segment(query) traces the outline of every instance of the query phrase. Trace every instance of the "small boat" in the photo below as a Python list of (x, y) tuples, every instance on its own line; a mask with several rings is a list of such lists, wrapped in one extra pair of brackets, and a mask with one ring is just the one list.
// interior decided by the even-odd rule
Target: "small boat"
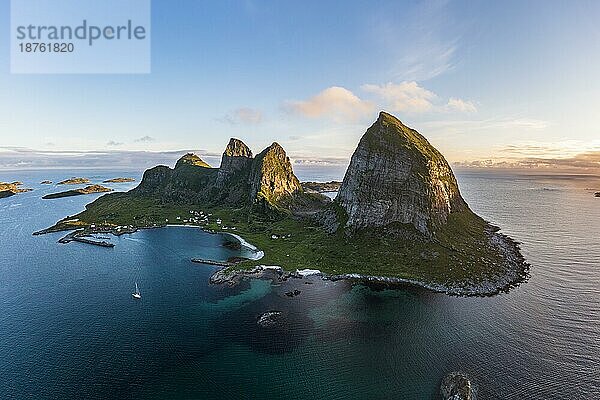
[(138, 287), (137, 282), (135, 284), (135, 291), (136, 292), (132, 293), (132, 297), (136, 299), (141, 299), (141, 294)]

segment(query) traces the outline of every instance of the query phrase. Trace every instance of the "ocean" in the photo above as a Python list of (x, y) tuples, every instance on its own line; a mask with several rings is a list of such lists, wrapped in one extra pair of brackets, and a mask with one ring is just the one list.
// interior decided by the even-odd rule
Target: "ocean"
[[(42, 200), (42, 195), (63, 189), (38, 183), (46, 178), (56, 182), (76, 174), (88, 177), (95, 183), (118, 176), (141, 177), (142, 171), (0, 171), (0, 181), (19, 181), (36, 190), (0, 200), (0, 399), (436, 399), (442, 377), (450, 371), (464, 371), (471, 377), (481, 399), (592, 399), (600, 396), (600, 200), (592, 194), (600, 189), (600, 178), (580, 175), (549, 175), (502, 172), (470, 171), (457, 173), (461, 191), (472, 209), (521, 243), (523, 253), (531, 265), (529, 281), (505, 294), (487, 298), (457, 298), (409, 287), (395, 290), (377, 290), (344, 282), (326, 282), (314, 277), (277, 284), (255, 279), (235, 287), (210, 286), (207, 282), (215, 267), (189, 262), (194, 257), (224, 260), (238, 252), (222, 247), (223, 237), (191, 228), (174, 227), (142, 231), (112, 239), (116, 246), (111, 249), (78, 243), (58, 244), (61, 233), (32, 237), (32, 232), (46, 228), (64, 216), (76, 214), (98, 195)], [(343, 170), (305, 167), (296, 170), (302, 180), (342, 179)], [(256, 323), (262, 312), (281, 311), (284, 324), (265, 329)], [(130, 297), (136, 281), (143, 296), (139, 302)], [(132, 188), (136, 183), (108, 184), (119, 191)], [(288, 298), (284, 292), (298, 288), (300, 295)]]

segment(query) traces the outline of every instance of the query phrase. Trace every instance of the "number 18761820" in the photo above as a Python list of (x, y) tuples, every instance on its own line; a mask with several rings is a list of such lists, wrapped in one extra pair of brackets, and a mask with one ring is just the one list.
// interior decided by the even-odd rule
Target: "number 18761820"
[(30, 42), (25, 43), (19, 43), (19, 48), (22, 53), (72, 53), (74, 50), (74, 43), (50, 43)]

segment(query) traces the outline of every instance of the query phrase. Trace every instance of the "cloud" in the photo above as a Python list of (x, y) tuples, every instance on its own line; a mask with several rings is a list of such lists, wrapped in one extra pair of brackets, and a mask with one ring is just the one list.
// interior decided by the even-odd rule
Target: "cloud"
[(370, 102), (361, 99), (349, 90), (342, 87), (334, 86), (325, 89), (309, 99), (302, 101), (291, 101), (287, 103), (285, 107), (289, 112), (311, 118), (316, 118), (326, 116), (330, 116), (335, 119), (350, 119), (355, 120), (374, 110), (374, 105)]
[(408, 4), (404, 2), (398, 2), (382, 9), (374, 11), (369, 23), (372, 31), (372, 39), (389, 68), (387, 74), (396, 80), (425, 81), (440, 75), (454, 68), (456, 56), (462, 38), (465, 34), (468, 24), (464, 18), (458, 20), (447, 8), (449, 2), (445, 0), (434, 0), (432, 1), (412, 2)]
[(67, 151), (39, 150), (21, 147), (1, 146), (0, 151), (0, 169), (60, 169), (64, 168), (75, 169), (94, 169), (118, 168), (143, 170), (160, 164), (165, 165), (173, 165), (183, 155), (189, 152), (193, 152), (200, 155), (205, 161), (212, 165), (218, 165), (220, 158), (220, 154), (212, 153), (203, 150), (183, 149), (185, 150), (155, 152), (147, 151), (127, 151), (123, 150), (105, 151)]
[(590, 151), (563, 158), (555, 157), (537, 157), (517, 158), (501, 159), (495, 160), (493, 159), (466, 161), (454, 163), (455, 166), (465, 168), (498, 168), (521, 169), (539, 170), (568, 171), (600, 173), (600, 151)]
[(349, 158), (343, 157), (304, 157), (302, 158), (295, 158), (293, 161), (294, 165), (313, 166), (347, 166), (349, 163)]
[(523, 142), (507, 145), (499, 150), (500, 152), (509, 157), (529, 157), (534, 158), (538, 157), (547, 158), (552, 158), (552, 157), (564, 159), (582, 154), (591, 154), (600, 152), (600, 140), (583, 141), (579, 140), (562, 140), (551, 142)]
[(522, 118), (518, 118), (508, 122), (513, 127), (519, 129), (538, 130), (542, 130), (546, 129), (549, 125), (547, 121), (535, 119)]
[(120, 146), (124, 144), (125, 143), (119, 142), (115, 142), (117, 141), (109, 140), (111, 141), (107, 142), (107, 146)]
[(451, 97), (446, 105), (446, 109), (449, 111), (456, 111), (464, 113), (475, 113), (477, 110), (476, 106), (472, 102), (463, 100), (458, 98)]
[(442, 120), (425, 122), (422, 124), (425, 128), (449, 134), (480, 133), (485, 134), (489, 134), (500, 131), (543, 131), (551, 124), (547, 121), (537, 119), (517, 117), (503, 117), (501, 118), (495, 118), (479, 120)]
[(223, 122), (229, 123), (233, 125), (242, 124), (259, 124), (263, 122), (264, 118), (263, 113), (259, 110), (245, 107), (243, 108), (239, 108), (219, 119), (222, 123)]
[(593, 170), (600, 170), (600, 151), (596, 151), (594, 152), (589, 152), (576, 155), (572, 157), (562, 158), (529, 158), (517, 161), (519, 164), (529, 166), (527, 167), (542, 168), (544, 167), (549, 168), (559, 168), (563, 169), (567, 168)]
[(420, 113), (432, 110), (434, 106), (431, 101), (436, 98), (436, 94), (422, 87), (415, 81), (410, 82), (406, 81), (397, 84), (391, 82), (382, 85), (366, 84), (361, 87), (364, 91), (375, 94), (386, 102), (389, 109), (393, 112)]
[(134, 142), (143, 143), (152, 142), (155, 140), (154, 138), (147, 135), (145, 136), (144, 136), (134, 140)]
[(367, 84), (360, 86), (361, 90), (370, 95), (369, 99), (362, 98), (346, 88), (333, 86), (325, 89), (307, 100), (286, 102), (285, 109), (289, 112), (311, 118), (328, 116), (335, 120), (348, 119), (356, 120), (373, 112), (376, 107), (397, 113), (412, 114), (430, 112), (446, 113), (450, 112), (459, 113), (475, 113), (477, 110), (474, 103), (455, 97), (451, 97), (446, 104), (433, 92), (421, 86), (416, 81), (406, 81), (398, 83), (389, 82), (385, 84)]
[(457, 47), (453, 41), (447, 42), (439, 41), (441, 42), (432, 42), (423, 46), (419, 51), (399, 58), (396, 68), (396, 76), (409, 79), (428, 80), (445, 73), (453, 68), (452, 60), (457, 49)]
[(477, 168), (505, 168), (548, 169), (563, 171), (576, 170), (600, 173), (600, 140), (585, 141), (568, 139), (568, 140), (541, 142), (531, 141), (509, 144), (499, 149), (494, 157), (490, 159), (465, 161), (455, 164), (462, 167)]

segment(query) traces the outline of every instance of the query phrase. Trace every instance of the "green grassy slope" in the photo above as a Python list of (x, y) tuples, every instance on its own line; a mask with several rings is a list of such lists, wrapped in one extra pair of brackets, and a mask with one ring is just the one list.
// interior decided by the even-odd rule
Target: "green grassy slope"
[[(390, 226), (379, 229), (358, 231), (349, 236), (343, 229), (329, 235), (320, 225), (305, 218), (296, 218), (284, 213), (268, 217), (251, 213), (248, 208), (205, 207), (185, 205), (159, 204), (151, 198), (132, 196), (126, 193), (104, 195), (88, 206), (84, 212), (66, 218), (55, 226), (53, 230), (63, 230), (98, 225), (131, 225), (139, 227), (157, 226), (181, 223), (190, 216), (190, 211), (201, 211), (212, 214), (207, 225), (202, 226), (207, 229), (238, 234), (265, 252), (264, 258), (258, 261), (248, 261), (241, 264), (240, 269), (260, 264), (281, 266), (286, 270), (309, 268), (318, 269), (329, 274), (357, 273), (367, 275), (405, 278), (440, 284), (453, 284), (467, 281), (474, 282), (500, 274), (503, 268), (502, 257), (498, 250), (489, 245), (488, 234), (490, 227), (485, 221), (469, 211), (452, 214), (448, 224), (438, 233), (436, 241), (427, 241), (410, 226)], [(217, 219), (223, 220), (220, 225), (216, 224)]]

